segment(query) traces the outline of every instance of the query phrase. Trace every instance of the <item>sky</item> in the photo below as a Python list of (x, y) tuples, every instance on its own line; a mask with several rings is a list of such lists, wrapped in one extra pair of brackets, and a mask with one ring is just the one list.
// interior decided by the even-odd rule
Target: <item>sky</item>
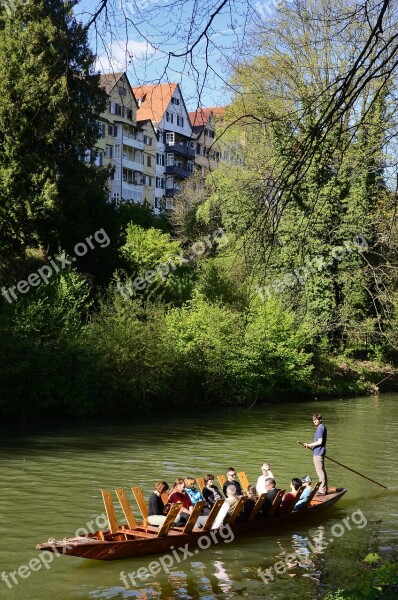
[[(163, 81), (180, 83), (188, 110), (194, 110), (199, 106), (209, 107), (228, 104), (233, 94), (233, 88), (230, 83), (231, 63), (244, 54), (248, 38), (247, 34), (252, 25), (248, 11), (248, 2), (244, 0), (229, 0), (220, 14), (215, 17), (209, 32), (208, 43), (204, 39), (193, 49), (191, 61), (184, 57), (168, 57), (169, 52), (181, 53), (186, 50), (187, 37), (194, 43), (207, 24), (210, 17), (223, 0), (108, 0), (107, 24), (103, 14), (96, 31), (92, 28), (90, 40), (92, 48), (98, 57), (97, 69), (103, 72), (126, 70), (133, 86)], [(100, 4), (100, 0), (81, 0), (75, 8), (75, 13), (84, 23)], [(263, 16), (273, 11), (277, 0), (261, 0), (251, 6)]]

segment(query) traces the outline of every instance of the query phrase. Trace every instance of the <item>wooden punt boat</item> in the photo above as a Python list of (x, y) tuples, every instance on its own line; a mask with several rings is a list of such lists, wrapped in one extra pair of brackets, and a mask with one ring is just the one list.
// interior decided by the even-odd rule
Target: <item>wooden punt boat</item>
[[(147, 507), (140, 488), (136, 487), (132, 490), (143, 516), (143, 521), (138, 523), (135, 518), (123, 489), (115, 490), (127, 521), (127, 525), (118, 525), (115, 511), (111, 496), (107, 490), (102, 492), (109, 523), (109, 529), (85, 535), (66, 538), (60, 540), (50, 539), (46, 542), (37, 545), (37, 549), (65, 555), (101, 560), (115, 560), (169, 552), (178, 548), (186, 548), (199, 545), (203, 549), (226, 538), (225, 527), (214, 528), (217, 524), (216, 518), (225, 501), (219, 500), (215, 504), (203, 527), (199, 529), (195, 525), (204, 503), (202, 502), (196, 504), (189, 519), (184, 527), (175, 528), (174, 523), (181, 505), (173, 505), (162, 527), (153, 527), (147, 523)], [(258, 514), (265, 500), (266, 493), (261, 495), (247, 521), (239, 522), (238, 518), (248, 498), (242, 497), (229, 518), (228, 525), (233, 534), (233, 538), (254, 532), (295, 524), (320, 513), (336, 504), (346, 492), (346, 488), (330, 488), (326, 496), (315, 496), (319, 484), (316, 484), (304, 509), (294, 511), (294, 506), (299, 498), (302, 488), (287, 511), (279, 515), (278, 511), (284, 491), (279, 491), (266, 517), (258, 518)], [(202, 541), (205, 536), (210, 539), (210, 543)]]

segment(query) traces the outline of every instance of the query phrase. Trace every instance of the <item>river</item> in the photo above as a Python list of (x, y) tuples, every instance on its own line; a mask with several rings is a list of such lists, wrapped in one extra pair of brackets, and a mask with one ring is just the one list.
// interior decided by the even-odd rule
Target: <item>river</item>
[[(0, 598), (7, 600), (121, 600), (126, 598), (157, 599), (273, 598), (283, 600), (294, 595), (302, 599), (323, 597), (327, 592), (359, 582), (363, 574), (359, 561), (372, 549), (391, 559), (398, 545), (398, 485), (396, 479), (398, 456), (398, 394), (330, 401), (255, 406), (246, 411), (238, 407), (198, 412), (188, 408), (172, 418), (166, 415), (108, 422), (59, 424), (55, 423), (1, 427), (0, 564)], [(311, 415), (321, 411), (328, 429), (328, 453), (331, 457), (387, 485), (388, 491), (328, 461), (329, 484), (348, 487), (348, 492), (337, 505), (314, 521), (304, 522), (294, 529), (259, 533), (232, 541), (228, 538), (174, 564), (168, 572), (162, 571), (143, 580), (133, 576), (134, 583), (126, 577), (159, 557), (106, 562), (54, 556), (52, 562), (31, 560), (40, 556), (34, 545), (51, 537), (61, 538), (75, 533), (80, 526), (97, 530), (104, 512), (100, 490), (140, 485), (148, 497), (156, 480), (164, 479), (170, 483), (177, 476), (199, 476), (224, 473), (228, 466), (245, 471), (250, 481), (255, 483), (264, 460), (270, 463), (279, 488), (287, 488), (291, 477), (309, 474), (315, 478), (310, 452), (298, 446), (296, 440), (312, 441), (314, 431)], [(270, 580), (262, 574), (278, 561), (284, 561), (285, 570)], [(296, 553), (297, 560), (286, 560), (286, 555)], [(128, 495), (138, 517), (132, 495)], [(123, 571), (128, 586), (120, 579)]]

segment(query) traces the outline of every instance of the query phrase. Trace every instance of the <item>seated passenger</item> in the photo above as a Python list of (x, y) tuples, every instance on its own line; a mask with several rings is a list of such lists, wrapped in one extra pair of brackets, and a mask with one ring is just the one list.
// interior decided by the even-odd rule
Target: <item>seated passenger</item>
[(256, 491), (256, 487), (253, 485), (249, 485), (247, 488), (246, 494), (248, 498), (245, 503), (242, 513), (237, 517), (237, 522), (242, 522), (246, 521), (249, 517), (258, 499), (258, 496)]
[(270, 465), (267, 463), (263, 463), (261, 470), (262, 470), (262, 474), (258, 479), (256, 484), (256, 488), (258, 495), (260, 495), (267, 492), (265, 485), (265, 480), (268, 478), (273, 478), (274, 480), (274, 476), (270, 469)]
[[(226, 487), (226, 498), (224, 504), (228, 506), (227, 512), (223, 520), (224, 523), (228, 522), (228, 520), (234, 509), (239, 501), (239, 497), (238, 497), (235, 485), (231, 484)], [(221, 513), (221, 508), (220, 511)]]
[(206, 508), (211, 509), (217, 500), (221, 499), (221, 495), (219, 489), (214, 484), (214, 475), (208, 473), (204, 479), (205, 485), (202, 493), (203, 497), (206, 502)]
[(267, 496), (265, 500), (262, 508), (259, 513), (259, 517), (265, 517), (268, 513), (277, 494), (279, 490), (276, 487), (276, 483), (274, 478), (267, 478), (265, 481), (265, 485)]
[(280, 507), (278, 512), (281, 514), (285, 513), (288, 509), (291, 503), (296, 496), (298, 491), (302, 484), (301, 479), (297, 478), (293, 478), (290, 485), (291, 491), (284, 494)]
[(305, 487), (305, 488), (302, 492), (298, 501), (294, 508), (294, 511), (301, 510), (305, 508), (305, 504), (312, 491), (311, 483), (312, 481), (311, 477), (307, 475), (307, 476), (303, 477), (302, 479), (302, 483)]
[(164, 522), (166, 518), (164, 514), (164, 510), (165, 506), (163, 501), (161, 495), (169, 489), (169, 485), (163, 481), (155, 484), (155, 488), (149, 499), (148, 504), (148, 524), (156, 526), (161, 526)]
[(192, 511), (193, 507), (192, 503), (188, 495), (184, 490), (185, 483), (183, 478), (177, 478), (173, 485), (167, 502), (171, 505), (181, 502), (182, 506), (178, 515), (178, 519), (175, 524), (185, 524), (189, 517)]
[(185, 486), (184, 490), (188, 495), (191, 501), (192, 505), (194, 505), (198, 502), (203, 500), (202, 496), (199, 490), (198, 491), (195, 487), (196, 483), (195, 479), (191, 477), (187, 477), (184, 482)]
[(239, 496), (243, 495), (243, 492), (240, 483), (236, 480), (237, 474), (234, 468), (230, 467), (231, 468), (228, 468), (226, 473), (227, 479), (223, 486), (223, 492), (225, 497), (227, 497), (226, 491), (228, 486), (230, 485), (234, 485), (236, 489), (237, 496)]

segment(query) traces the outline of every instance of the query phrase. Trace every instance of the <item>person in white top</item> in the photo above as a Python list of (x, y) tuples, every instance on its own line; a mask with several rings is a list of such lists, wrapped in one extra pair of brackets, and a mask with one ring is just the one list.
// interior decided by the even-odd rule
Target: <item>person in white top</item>
[(265, 480), (268, 478), (276, 479), (270, 469), (270, 465), (268, 463), (264, 463), (262, 466), (262, 476), (261, 474), (257, 481), (256, 488), (258, 495), (262, 494), (267, 492), (265, 485)]

